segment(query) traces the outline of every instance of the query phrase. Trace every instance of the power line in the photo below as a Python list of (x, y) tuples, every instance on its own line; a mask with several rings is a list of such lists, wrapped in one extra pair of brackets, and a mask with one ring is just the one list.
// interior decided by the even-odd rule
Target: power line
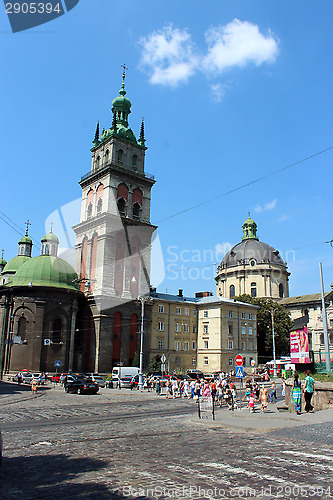
[(156, 224), (160, 223), (192, 210), (199, 207), (223, 197), (252, 185), (281, 172), (291, 168), (304, 162), (328, 151), (333, 149), (333, 146), (325, 149), (307, 157), (303, 159), (288, 165), (284, 167), (273, 171), (265, 175), (230, 190), (207, 200), (187, 208), (157, 221), (156, 220)]

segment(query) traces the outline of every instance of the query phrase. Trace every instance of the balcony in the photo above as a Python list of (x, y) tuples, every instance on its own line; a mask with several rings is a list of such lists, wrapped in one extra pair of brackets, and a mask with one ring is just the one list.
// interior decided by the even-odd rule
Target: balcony
[[(105, 163), (101, 165), (96, 169), (92, 170), (85, 174), (81, 176), (81, 182), (88, 178), (92, 175), (102, 172), (105, 169), (110, 166), (124, 172), (131, 172), (131, 170), (130, 169), (123, 166), (123, 162), (111, 162), (113, 163), (108, 162), (110, 163)], [(153, 180), (155, 180), (155, 176), (154, 174), (150, 174), (146, 172), (142, 173), (143, 172), (138, 172), (136, 169), (132, 171), (137, 175)]]

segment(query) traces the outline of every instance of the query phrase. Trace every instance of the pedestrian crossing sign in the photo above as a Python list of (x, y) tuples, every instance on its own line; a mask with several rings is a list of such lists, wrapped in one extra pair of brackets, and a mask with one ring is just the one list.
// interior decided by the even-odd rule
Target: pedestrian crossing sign
[(244, 375), (243, 370), (243, 366), (237, 366), (236, 369), (236, 377), (241, 378), (243, 378)]

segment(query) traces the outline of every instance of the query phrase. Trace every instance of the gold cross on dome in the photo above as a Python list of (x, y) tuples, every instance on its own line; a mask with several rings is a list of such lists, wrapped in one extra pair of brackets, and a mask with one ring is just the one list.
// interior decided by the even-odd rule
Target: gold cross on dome
[(122, 65), (121, 66), (123, 69), (123, 77), (125, 77), (125, 72), (129, 70), (128, 69), (125, 65), (125, 63)]
[(31, 225), (29, 218), (25, 223), (26, 225), (26, 235), (28, 235), (29, 226)]

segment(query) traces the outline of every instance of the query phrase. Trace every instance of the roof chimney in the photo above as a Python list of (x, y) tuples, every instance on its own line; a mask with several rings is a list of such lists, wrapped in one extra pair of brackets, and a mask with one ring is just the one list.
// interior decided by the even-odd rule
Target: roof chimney
[(183, 289), (179, 289), (178, 295), (179, 297), (183, 297)]

